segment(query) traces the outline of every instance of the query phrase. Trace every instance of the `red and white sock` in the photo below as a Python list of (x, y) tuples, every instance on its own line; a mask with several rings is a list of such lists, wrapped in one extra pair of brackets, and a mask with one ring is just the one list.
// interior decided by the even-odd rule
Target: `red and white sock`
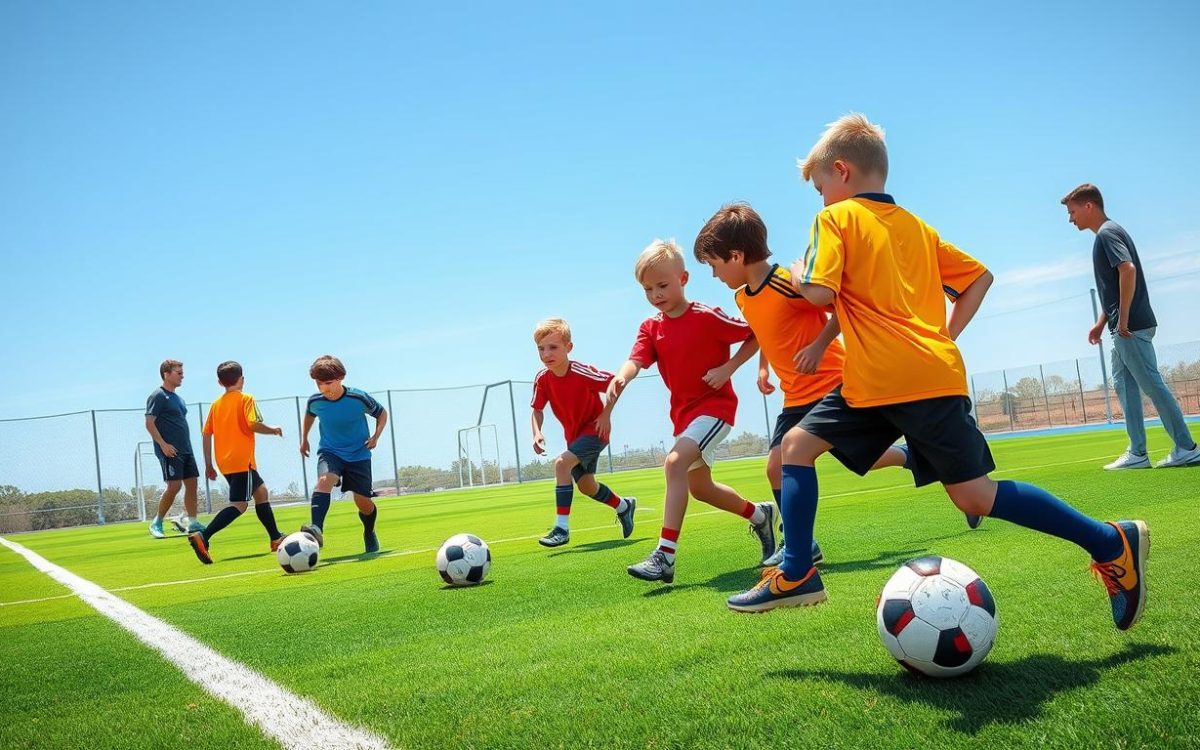
[(669, 563), (674, 564), (680, 530), (663, 527), (661, 533), (658, 549), (666, 558)]

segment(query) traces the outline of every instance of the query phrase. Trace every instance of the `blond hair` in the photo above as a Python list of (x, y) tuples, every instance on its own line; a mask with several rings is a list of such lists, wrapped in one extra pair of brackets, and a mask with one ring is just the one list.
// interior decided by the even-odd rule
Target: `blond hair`
[(641, 282), (645, 274), (652, 268), (665, 263), (670, 263), (676, 266), (681, 273), (685, 270), (684, 256), (680, 248), (674, 239), (663, 240), (655, 239), (641, 253), (635, 265), (634, 273), (637, 280)]
[(535, 343), (539, 343), (544, 338), (549, 335), (556, 333), (560, 335), (564, 343), (571, 343), (571, 331), (568, 323), (564, 320), (560, 318), (549, 318), (538, 323), (533, 332), (533, 338)]
[(835, 161), (841, 160), (854, 165), (867, 174), (876, 174), (886, 179), (888, 171), (888, 160), (884, 129), (880, 126), (872, 123), (861, 113), (850, 113), (827, 125), (826, 130), (805, 159), (798, 161), (798, 166), (805, 181), (810, 181), (813, 171), (829, 169)]

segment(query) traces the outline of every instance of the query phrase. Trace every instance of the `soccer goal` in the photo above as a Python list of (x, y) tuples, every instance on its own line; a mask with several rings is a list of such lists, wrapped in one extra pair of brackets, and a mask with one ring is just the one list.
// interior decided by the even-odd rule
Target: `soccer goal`
[(474, 426), (460, 429), (457, 434), (458, 438), (458, 459), (457, 464), (460, 483), (460, 488), (503, 484), (503, 475), (501, 467), (497, 428), (495, 424), (481, 424)]

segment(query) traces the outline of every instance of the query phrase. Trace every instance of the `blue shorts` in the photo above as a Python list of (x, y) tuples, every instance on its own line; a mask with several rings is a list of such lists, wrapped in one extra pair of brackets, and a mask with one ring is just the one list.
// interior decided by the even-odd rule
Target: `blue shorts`
[(584, 476), (596, 473), (599, 458), (609, 443), (594, 435), (585, 435), (578, 438), (569, 445), (567, 450), (579, 459), (579, 463), (572, 467), (572, 476), (577, 482)]
[(373, 495), (371, 460), (367, 459), (356, 461), (345, 461), (334, 454), (325, 452), (318, 452), (317, 475), (328, 474), (333, 474), (339, 477), (339, 482), (336, 486), (340, 486), (343, 492), (350, 492), (369, 497)]

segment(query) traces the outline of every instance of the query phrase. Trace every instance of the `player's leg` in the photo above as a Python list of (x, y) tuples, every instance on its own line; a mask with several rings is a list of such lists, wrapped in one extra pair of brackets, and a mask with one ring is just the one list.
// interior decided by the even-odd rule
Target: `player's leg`
[(198, 518), (198, 472), (193, 458), (189, 456), (185, 461), (185, 472), (183, 481), (184, 503), (185, 514), (180, 520), (187, 533), (201, 532), (205, 528)]
[(701, 464), (688, 473), (688, 485), (690, 494), (698, 500), (746, 519), (750, 524), (750, 530), (760, 544), (760, 564), (776, 552), (776, 537), (775, 532), (776, 518), (775, 505), (769, 502), (751, 503), (734, 490), (726, 485), (715, 482), (712, 478), (711, 467), (702, 460)]
[(374, 500), (373, 481), (371, 462), (369, 458), (360, 461), (346, 462), (342, 476), (342, 489), (352, 493), (363, 530), (364, 551), (369, 554), (379, 552), (380, 544), (375, 530), (378, 513), (378, 507)]
[(579, 459), (569, 449), (555, 459), (554, 465), (555, 473), (555, 497), (556, 517), (555, 524), (546, 535), (539, 540), (540, 545), (551, 548), (560, 546), (569, 542), (569, 521), (574, 489), (572, 481), (572, 471), (579, 463)]
[(581, 492), (587, 496), (612, 508), (621, 527), (623, 538), (628, 538), (633, 531), (636, 506), (636, 498), (626, 498), (619, 496), (603, 483), (599, 482), (595, 476), (600, 456), (607, 446), (606, 442), (595, 436), (583, 436), (572, 443), (569, 450), (579, 461), (571, 470), (571, 474)]
[(302, 525), (300, 530), (310, 534), (317, 539), (319, 546), (323, 546), (323, 529), (331, 502), (331, 495), (332, 489), (341, 483), (344, 466), (344, 462), (332, 454), (319, 453), (317, 468), (318, 475), (317, 482), (311, 497), (310, 510), (310, 523)]
[(272, 552), (276, 551), (283, 538), (282, 534), (278, 528), (273, 509), (270, 503), (269, 491), (265, 484), (256, 470), (251, 470), (250, 475), (249, 486), (257, 518), (267, 533), (270, 541), (270, 548)]
[(683, 520), (688, 505), (688, 485), (687, 476), (691, 465), (700, 458), (700, 448), (695, 440), (680, 436), (663, 463), (666, 483), (663, 524), (658, 545), (645, 560), (627, 568), (630, 575), (643, 580), (655, 580), (671, 583), (674, 578), (674, 562)]
[(161, 538), (165, 536), (162, 525), (170, 511), (179, 492), (183, 485), (182, 480), (166, 480), (168, 471), (166, 461), (169, 459), (162, 459), (164, 467), (163, 471), (165, 484), (162, 494), (159, 499), (156, 513), (149, 526), (149, 533), (156, 538)]
[(1111, 353), (1111, 361), (1113, 385), (1123, 412), (1129, 443), (1127, 449), (1115, 460), (1103, 467), (1108, 470), (1150, 468), (1151, 464), (1148, 457), (1141, 393), (1137, 383), (1123, 354), (1123, 347), (1117, 342), (1120, 336), (1114, 337)]
[(1155, 328), (1132, 332), (1131, 336), (1116, 343), (1122, 349), (1122, 357), (1132, 378), (1155, 406), (1164, 428), (1173, 441), (1173, 447), (1168, 456), (1156, 464), (1157, 467), (1175, 467), (1200, 462), (1200, 447), (1191, 435), (1178, 402), (1165, 383), (1159, 370), (1156, 353), (1152, 341)]

